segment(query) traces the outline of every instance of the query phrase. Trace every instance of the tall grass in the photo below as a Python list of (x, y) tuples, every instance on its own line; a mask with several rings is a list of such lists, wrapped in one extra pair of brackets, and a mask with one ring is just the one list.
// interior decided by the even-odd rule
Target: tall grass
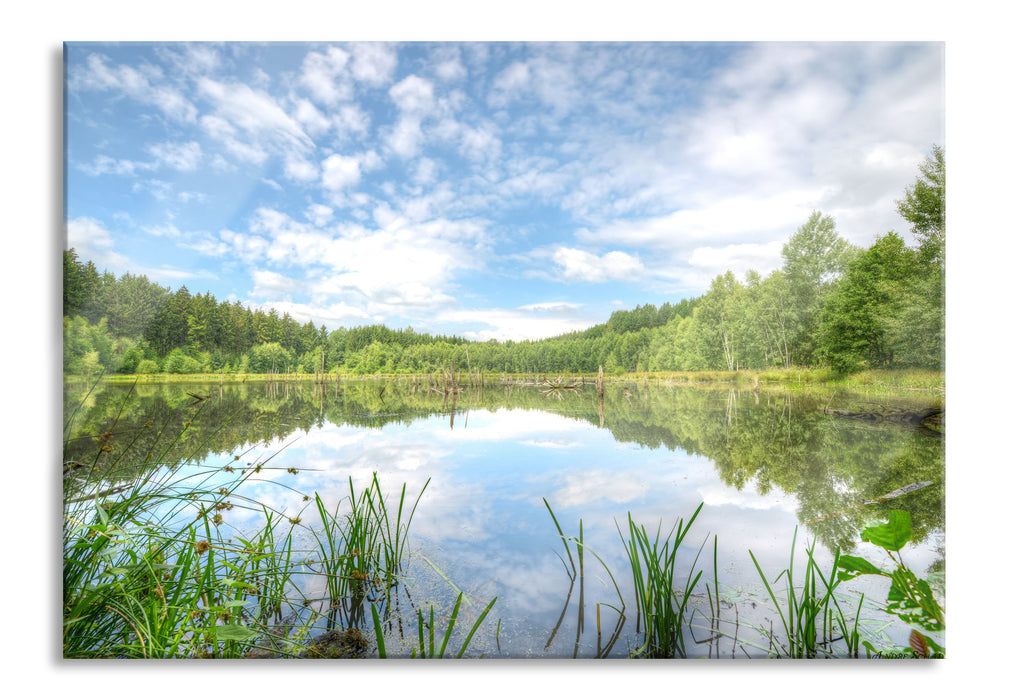
[[(94, 458), (64, 466), (63, 547), (63, 653), (65, 657), (167, 658), (172, 657), (242, 657), (257, 647), (272, 654), (295, 655), (305, 647), (298, 645), (319, 616), (296, 582), (319, 573), (326, 576), (329, 611), (352, 611), (361, 623), (363, 598), (369, 590), (395, 587), (404, 567), (409, 529), (425, 486), (408, 509), (405, 485), (396, 504), (387, 504), (376, 473), (364, 491), (349, 481), (349, 512), (330, 511), (316, 493), (316, 505), (322, 517), (321, 532), (312, 531), (320, 548), (310, 553), (296, 549), (292, 527), (281, 527), (285, 517), (245, 495), (247, 485), (277, 453), (248, 469), (236, 469), (239, 456), (223, 467), (208, 467), (178, 451), (190, 423), (198, 419), (201, 404), (177, 434), (149, 423), (144, 429), (156, 431), (153, 450), (138, 457), (132, 454), (139, 432), (119, 442), (114, 426), (99, 439)], [(227, 512), (237, 507), (261, 513), (261, 527), (251, 535), (227, 537), (220, 531)], [(64, 427), (69, 436), (78, 411), (72, 411)], [(203, 453), (202, 443), (188, 455)]]
[(276, 514), (266, 512), (266, 524), (255, 536), (230, 544), (218, 531), (224, 512), (236, 506), (234, 493), (252, 474), (241, 475), (221, 488), (218, 469), (197, 468), (189, 475), (179, 475), (183, 462), (139, 476), (120, 490), (103, 488), (108, 482), (100, 477), (77, 482), (65, 496), (63, 538), (63, 652), (66, 657), (125, 657), (158, 658), (186, 656), (238, 656), (246, 651), (251, 640), (265, 633), (268, 619), (278, 619), (287, 597), (292, 595), (291, 578), (296, 566), (290, 533), (278, 535)]
[(839, 551), (835, 553), (829, 576), (825, 576), (813, 557), (814, 544), (806, 549), (806, 566), (799, 585), (795, 560), (795, 551), (798, 528), (793, 537), (788, 568), (780, 573), (774, 582), (784, 579), (784, 588), (779, 599), (751, 550), (750, 556), (778, 614), (781, 625), (780, 634), (784, 637), (783, 641), (774, 635), (773, 629), (767, 632), (772, 655), (794, 658), (812, 658), (838, 655), (833, 648), (833, 642), (844, 640), (846, 647), (844, 655), (857, 657), (859, 639), (858, 624), (863, 598), (860, 602), (853, 622), (849, 625), (835, 594), (840, 581), (838, 574)]
[(373, 474), (371, 483), (362, 491), (356, 491), (353, 480), (349, 478), (349, 512), (342, 517), (339, 512), (340, 503), (331, 514), (317, 493), (315, 500), (322, 527), (321, 531), (313, 529), (312, 533), (318, 546), (316, 559), (312, 560), (313, 569), (325, 576), (332, 610), (346, 615), (345, 623), (358, 626), (364, 618), (363, 603), (366, 591), (386, 591), (396, 585), (403, 566), (408, 531), (420, 499), (430, 482), (426, 482), (415, 500), (407, 518), (403, 519), (406, 500), (405, 484), (400, 494), (395, 519), (391, 518), (389, 506), (382, 494), (377, 474)]
[(682, 589), (677, 588), (674, 582), (677, 556), (690, 529), (703, 507), (703, 502), (685, 524), (682, 518), (677, 522), (675, 537), (672, 531), (662, 540), (660, 526), (653, 537), (649, 537), (644, 526), (636, 523), (628, 513), (628, 538), (620, 533), (630, 564), (639, 616), (637, 630), (643, 634), (643, 642), (638, 649), (632, 651), (633, 656), (668, 658), (686, 656), (685, 631), (688, 620), (688, 602), (703, 572), (695, 571), (702, 544), (688, 571)]

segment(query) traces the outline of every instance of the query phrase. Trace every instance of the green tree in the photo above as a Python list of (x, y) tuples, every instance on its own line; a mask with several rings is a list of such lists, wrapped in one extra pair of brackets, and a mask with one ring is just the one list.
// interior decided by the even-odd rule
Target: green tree
[(944, 368), (945, 332), (945, 165), (943, 148), (934, 145), (932, 151), (920, 166), (921, 175), (911, 187), (907, 188), (904, 199), (898, 202), (898, 211), (910, 224), (919, 246), (915, 254), (915, 265), (905, 284), (896, 293), (900, 300), (900, 305), (892, 320), (892, 333), (898, 354), (904, 362), (918, 366), (936, 369)]
[(945, 230), (945, 169), (944, 148), (934, 144), (930, 154), (919, 167), (921, 174), (913, 185), (907, 187), (903, 198), (897, 202), (897, 208), (902, 217), (907, 220), (923, 254), (927, 261), (940, 261), (944, 254)]
[(254, 373), (282, 373), (296, 366), (293, 356), (277, 342), (271, 342), (254, 346), (249, 352), (249, 362), (248, 371)]
[(700, 345), (698, 349), (704, 359), (706, 369), (736, 370), (739, 366), (739, 355), (744, 339), (743, 315), (744, 309), (743, 287), (731, 271), (715, 278), (693, 314)]
[(818, 356), (837, 371), (848, 373), (862, 367), (879, 367), (893, 362), (895, 347), (891, 323), (899, 307), (900, 298), (898, 292), (913, 266), (913, 254), (896, 233), (891, 232), (855, 258), (834, 293), (826, 300), (818, 333)]
[(791, 347), (789, 352), (795, 363), (808, 364), (814, 360), (814, 336), (825, 296), (832, 285), (841, 277), (857, 249), (837, 234), (834, 219), (815, 210), (783, 247), (782, 256), (785, 261), (783, 272), (788, 285), (791, 310), (790, 337), (786, 339)]
[(63, 250), (63, 315), (72, 317), (83, 313), (98, 285), (98, 274), (93, 264), (87, 265), (80, 262), (75, 249)]

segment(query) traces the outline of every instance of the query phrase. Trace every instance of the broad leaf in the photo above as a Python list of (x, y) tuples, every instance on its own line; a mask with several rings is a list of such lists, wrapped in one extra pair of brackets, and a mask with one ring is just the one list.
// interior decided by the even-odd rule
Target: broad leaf
[(873, 565), (863, 558), (850, 555), (842, 555), (838, 560), (838, 576), (839, 580), (844, 581), (850, 580), (862, 574), (871, 574), (886, 575), (886, 573)]
[(862, 532), (863, 541), (870, 542), (889, 551), (896, 551), (902, 548), (912, 537), (910, 514), (904, 511), (889, 511), (889, 522), (878, 525), (866, 527)]
[(931, 632), (945, 629), (943, 610), (934, 597), (928, 584), (920, 580), (905, 567), (899, 567), (891, 575), (892, 584), (888, 596), (887, 610), (910, 624), (916, 624)]

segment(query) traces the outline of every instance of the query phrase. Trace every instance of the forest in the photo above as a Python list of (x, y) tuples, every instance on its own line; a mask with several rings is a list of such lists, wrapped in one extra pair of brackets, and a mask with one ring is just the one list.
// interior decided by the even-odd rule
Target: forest
[(602, 366), (607, 373), (826, 367), (843, 374), (874, 368), (943, 369), (945, 340), (945, 162), (943, 148), (934, 146), (896, 206), (915, 237), (910, 246), (895, 232), (878, 235), (870, 248), (858, 248), (840, 236), (833, 217), (815, 210), (782, 247), (783, 267), (763, 277), (752, 270), (739, 280), (730, 270), (714, 278), (702, 296), (657, 305), (649, 303), (614, 312), (604, 324), (538, 341), (477, 341), (375, 325), (332, 329), (298, 321), (275, 310), (250, 309), (237, 302), (217, 301), (211, 293), (192, 294), (184, 285), (173, 291), (141, 275), (100, 272), (92, 261), (81, 260), (73, 248), (63, 251), (63, 374), (90, 377), (100, 374), (237, 374), (338, 372), (353, 375), (442, 372), (452, 365), (486, 372), (587, 373)]

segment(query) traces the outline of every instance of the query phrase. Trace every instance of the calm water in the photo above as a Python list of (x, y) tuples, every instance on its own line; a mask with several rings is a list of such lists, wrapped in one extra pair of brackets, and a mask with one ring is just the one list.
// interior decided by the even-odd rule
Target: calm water
[[(348, 495), (348, 478), (363, 487), (376, 472), (386, 493), (398, 493), (404, 484), (411, 503), (430, 478), (410, 530), (410, 565), (397, 594), (407, 625), (405, 640), (386, 639), (393, 653), (407, 654), (416, 640), (416, 608), (448, 614), (459, 590), (467, 594), (463, 630), (495, 595), (498, 600), (469, 651), (493, 657), (593, 657), (613, 639), (610, 658), (625, 657), (634, 640), (636, 609), (619, 531), (627, 534), (627, 516), (663, 533), (704, 504), (677, 565), (684, 577), (695, 555), (709, 585), (716, 534), (724, 637), (715, 645), (703, 619), (696, 619), (692, 656), (761, 656), (747, 640), (763, 643), (754, 627), (768, 627), (772, 618), (750, 551), (772, 578), (786, 566), (796, 530), (799, 554), (814, 541), (820, 566), (828, 565), (835, 546), (885, 566), (885, 554), (859, 542), (858, 530), (893, 507), (911, 512), (916, 539), (902, 551), (904, 562), (920, 575), (944, 571), (944, 441), (940, 433), (833, 418), (820, 411), (825, 404), (850, 409), (872, 401), (904, 406), (931, 405), (932, 398), (906, 399), (673, 387), (653, 384), (608, 384), (601, 405), (593, 386), (548, 396), (537, 386), (496, 386), (467, 390), (453, 402), (407, 380), (395, 382), (356, 381), (319, 391), (314, 385), (187, 385), (107, 386), (83, 401), (67, 451), (69, 459), (95, 455), (94, 436), (113, 428), (117, 443), (141, 455), (153, 450), (154, 430), (141, 428), (147, 421), (173, 435), (192, 419), (180, 448), (202, 465), (225, 466), (238, 454), (250, 466), (272, 457), (248, 494), (301, 521), (295, 532), (308, 549), (307, 531), (319, 518), (304, 496), (317, 492), (330, 505)], [(586, 553), (584, 578), (573, 585), (564, 565), (568, 558), (543, 499), (547, 499), (566, 534), (577, 535), (581, 523), (586, 544), (612, 570), (618, 589), (593, 556)], [(887, 616), (871, 614), (867, 629), (874, 642), (905, 645), (907, 631)], [(224, 536), (250, 534), (260, 525), (256, 512), (236, 508), (225, 513)], [(860, 577), (852, 588), (880, 602), (888, 589), (881, 577)], [(914, 482), (933, 484), (880, 506), (863, 504)], [(65, 406), (77, 405), (81, 391), (68, 386)], [(622, 593), (628, 619), (621, 627), (616, 613)], [(322, 584), (307, 580), (302, 585), (321, 594)], [(708, 597), (697, 599), (698, 609), (707, 614)], [(211, 397), (196, 408), (191, 394)]]

